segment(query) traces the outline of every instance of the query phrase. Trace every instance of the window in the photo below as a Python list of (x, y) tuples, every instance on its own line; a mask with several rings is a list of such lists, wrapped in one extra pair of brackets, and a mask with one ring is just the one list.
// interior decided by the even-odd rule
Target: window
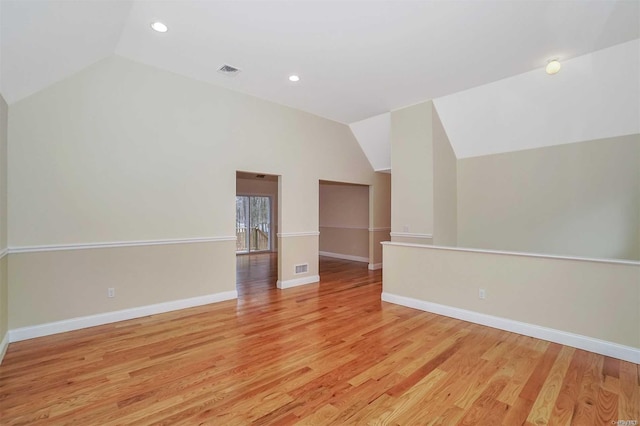
[(270, 230), (271, 218), (271, 201), (270, 197), (264, 196), (236, 196), (236, 231), (237, 243), (236, 252), (241, 253), (245, 253), (259, 251), (267, 251), (271, 249), (271, 234)]

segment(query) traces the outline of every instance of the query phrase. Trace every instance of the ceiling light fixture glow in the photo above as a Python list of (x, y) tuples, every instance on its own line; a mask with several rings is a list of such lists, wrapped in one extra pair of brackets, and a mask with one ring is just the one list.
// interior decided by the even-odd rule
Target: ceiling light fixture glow
[(168, 26), (163, 23), (158, 21), (151, 23), (151, 28), (156, 31), (162, 33), (164, 33), (168, 31)]
[(561, 66), (560, 62), (556, 59), (552, 59), (554, 60), (550, 60), (546, 66), (545, 70), (546, 70), (547, 74), (552, 75), (558, 73), (560, 70)]
[(301, 78), (297, 75), (290, 75), (289, 78), (290, 81), (293, 82), (298, 82), (300, 79)]

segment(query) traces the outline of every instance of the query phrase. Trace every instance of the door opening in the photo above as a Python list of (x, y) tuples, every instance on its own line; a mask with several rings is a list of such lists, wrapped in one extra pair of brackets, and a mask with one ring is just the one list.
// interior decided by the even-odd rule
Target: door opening
[(369, 197), (370, 187), (366, 185), (319, 180), (319, 256), (352, 261), (362, 262), (365, 268), (370, 261), (370, 218)]

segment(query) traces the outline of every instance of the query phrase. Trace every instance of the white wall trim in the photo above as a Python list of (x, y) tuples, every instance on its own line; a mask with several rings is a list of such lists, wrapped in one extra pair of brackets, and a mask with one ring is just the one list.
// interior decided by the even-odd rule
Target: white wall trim
[(236, 290), (189, 298), (166, 302), (87, 316), (74, 318), (65, 320), (14, 329), (9, 331), (9, 341), (14, 342), (75, 330), (121, 321), (153, 315), (223, 301), (237, 299), (238, 295)]
[(111, 242), (89, 243), (68, 244), (58, 245), (25, 246), (17, 247), (10, 247), (8, 250), (10, 254), (19, 253), (41, 252), (48, 251), (77, 250), (86, 249), (111, 248), (139, 246), (167, 245), (172, 244), (181, 244), (202, 243), (226, 241), (236, 241), (237, 236), (223, 236), (221, 237), (203, 237), (179, 239), (147, 240)]
[(347, 225), (343, 226), (331, 225), (320, 225), (319, 228), (327, 228), (346, 229), (366, 230), (370, 229), (368, 227), (364, 226), (351, 226)]
[(0, 364), (1, 364), (8, 348), (10, 335), (8, 331), (7, 331), (4, 336), (2, 340), (1, 342), (0, 340)]
[(392, 237), (412, 238), (421, 239), (433, 239), (433, 235), (431, 234), (410, 233), (406, 232), (391, 232), (390, 235)]
[(554, 259), (580, 261), (616, 264), (620, 264), (636, 266), (640, 266), (640, 261), (624, 260), (616, 259), (575, 257), (571, 256), (565, 256), (546, 254), (515, 252), (493, 250), (469, 248), (448, 247), (442, 246), (420, 244), (396, 242), (380, 242), (383, 245), (399, 246), (452, 251), (481, 253), (517, 256)]
[(373, 227), (367, 229), (371, 232), (382, 232), (384, 231), (389, 232), (391, 231), (391, 227)]
[(383, 292), (380, 300), (420, 310), (450, 317), (520, 334), (573, 347), (635, 363), (640, 363), (640, 348), (631, 347), (582, 335), (499, 317), (449, 306)]
[(6, 249), (0, 250), (0, 260), (6, 256), (6, 255), (10, 253), (9, 252), (8, 248), (4, 248)]
[(369, 263), (368, 265), (368, 269), (371, 270), (377, 270), (382, 269), (383, 265), (383, 263), (374, 263), (376, 264)]
[(311, 276), (294, 279), (282, 281), (278, 280), (277, 283), (277, 288), (281, 289), (285, 289), (298, 286), (303, 285), (319, 282), (321, 277), (318, 275)]
[(331, 252), (319, 251), (319, 255), (334, 258), (347, 260), (367, 263), (369, 262), (369, 258), (367, 257), (357, 256)]
[(310, 231), (308, 232), (295, 232), (281, 233), (277, 233), (277, 237), (283, 238), (294, 237), (315, 236), (317, 236), (321, 233), (317, 231)]

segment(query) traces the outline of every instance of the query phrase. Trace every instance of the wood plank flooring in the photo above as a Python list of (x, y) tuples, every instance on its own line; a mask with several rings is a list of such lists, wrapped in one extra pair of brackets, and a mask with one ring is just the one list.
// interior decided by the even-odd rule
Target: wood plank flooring
[(281, 291), (275, 289), (276, 255), (238, 256), (239, 300), (230, 301), (11, 344), (0, 368), (0, 421), (3, 425), (38, 424), (118, 425), (123, 424), (207, 425), (372, 424), (409, 425), (610, 425), (619, 420), (640, 420), (640, 372), (637, 365), (556, 344), (386, 303), (380, 301), (381, 273), (366, 270), (366, 264), (321, 258), (321, 283)]

